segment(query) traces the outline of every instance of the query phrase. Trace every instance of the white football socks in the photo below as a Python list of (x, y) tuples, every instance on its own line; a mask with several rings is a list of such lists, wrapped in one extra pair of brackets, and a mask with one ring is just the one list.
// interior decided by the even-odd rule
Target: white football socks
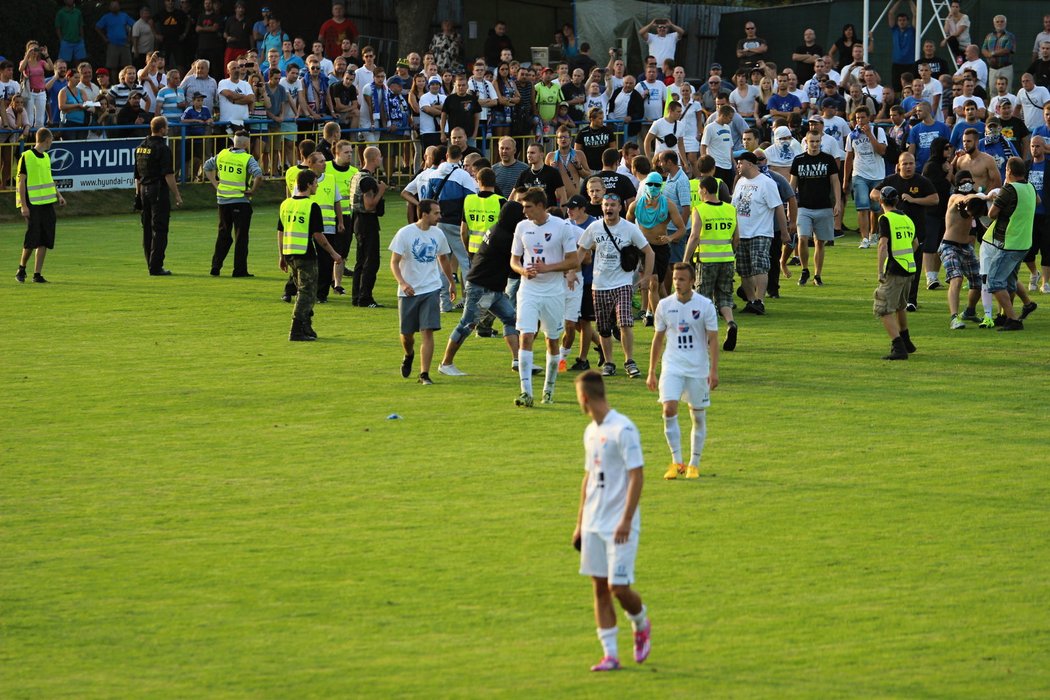
[(532, 396), (532, 377), (533, 351), (519, 350), (519, 367), (518, 367), (521, 389), (522, 392)]
[(603, 649), (603, 656), (618, 659), (618, 646), (617, 642), (618, 628), (616, 626), (609, 628), (597, 628), (597, 634)]
[(681, 434), (677, 415), (670, 417), (664, 416), (664, 431), (666, 439), (672, 455), (672, 460), (674, 464), (682, 464)]
[(691, 409), (692, 421), (691, 444), (691, 455), (689, 466), (698, 467), (700, 463), (706, 438), (706, 411), (702, 409), (698, 410)]
[(548, 392), (553, 393), (558, 371), (560, 355), (553, 355), (548, 352), (546, 355), (546, 370), (544, 384), (544, 392)]
[(625, 615), (630, 619), (633, 629), (636, 631), (644, 627), (647, 620), (647, 609), (644, 603), (641, 609), (637, 614), (632, 614), (625, 611)]
[(988, 290), (986, 282), (982, 287), (981, 292), (981, 300), (985, 317), (992, 318), (994, 314), (993, 310), (994, 298), (992, 292)]

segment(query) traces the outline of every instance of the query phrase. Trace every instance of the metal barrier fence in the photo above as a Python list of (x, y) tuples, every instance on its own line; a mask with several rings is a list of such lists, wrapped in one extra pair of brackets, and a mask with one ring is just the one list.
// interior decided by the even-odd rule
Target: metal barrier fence
[[(307, 138), (319, 140), (323, 126), (328, 120), (298, 120), (296, 131), (283, 131), (281, 126), (269, 121), (252, 119), (245, 122), (244, 127), (223, 123), (210, 126), (211, 133), (192, 135), (185, 132), (199, 129), (201, 125), (188, 125), (173, 121), (169, 123), (169, 143), (173, 156), (173, 168), (180, 183), (205, 181), (202, 168), (204, 162), (228, 145), (230, 134), (236, 129), (247, 128), (251, 136), (250, 151), (262, 168), (265, 177), (274, 178), (282, 177), (287, 168), (299, 162), (298, 143)], [(416, 132), (378, 132), (368, 129), (341, 128), (342, 138), (350, 140), (354, 145), (351, 163), (360, 168), (362, 150), (367, 146), (379, 147), (384, 157), (380, 174), (392, 185), (406, 185), (421, 168), (423, 148)], [(0, 130), (0, 192), (14, 191), (17, 163), (23, 150), (32, 146), (32, 136), (20, 131)], [(82, 139), (86, 133), (96, 141), (111, 138), (146, 137), (148, 127), (133, 125), (129, 126), (92, 126), (87, 128), (51, 128), (59, 141), (65, 135), (73, 135)], [(517, 144), (517, 158), (524, 161), (526, 148), (537, 141), (548, 151), (554, 149), (554, 135), (552, 131), (548, 134), (511, 135)], [(484, 128), (475, 143), (482, 154), (494, 163), (498, 160), (498, 142), (503, 136), (491, 134)], [(625, 141), (624, 122), (607, 121), (607, 125), (614, 129), (615, 145), (619, 148)], [(649, 122), (642, 122), (640, 132), (633, 139), (641, 141)], [(888, 128), (891, 124), (879, 122), (878, 126)], [(745, 119), (750, 126), (755, 122)], [(593, 168), (601, 164), (588, 164)]]

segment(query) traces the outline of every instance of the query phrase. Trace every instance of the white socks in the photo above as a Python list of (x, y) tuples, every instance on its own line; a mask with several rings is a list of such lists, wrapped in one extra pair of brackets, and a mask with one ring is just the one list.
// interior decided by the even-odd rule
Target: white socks
[(633, 629), (636, 631), (644, 627), (647, 619), (647, 609), (644, 604), (638, 614), (632, 614), (625, 612), (626, 617), (631, 620)]
[(672, 460), (674, 464), (682, 464), (681, 435), (677, 415), (669, 417), (664, 416), (664, 431), (666, 439), (672, 455)]
[(546, 357), (546, 370), (544, 384), (544, 392), (548, 392), (553, 393), (556, 380), (558, 373), (559, 362), (561, 355), (553, 355), (547, 352)]
[(618, 628), (615, 626), (611, 628), (597, 628), (597, 634), (603, 649), (603, 656), (618, 659), (618, 646), (617, 642)]
[(561, 347), (560, 354), (560, 360), (566, 360), (568, 359), (572, 349), (571, 347), (565, 348), (567, 347)]
[(692, 421), (691, 446), (691, 455), (689, 466), (698, 467), (700, 463), (706, 438), (706, 411), (702, 409), (698, 410), (691, 409)]
[(518, 368), (521, 388), (521, 392), (532, 395), (532, 377), (533, 351), (519, 350), (519, 364)]
[(984, 311), (984, 315), (989, 318), (992, 318), (994, 314), (993, 311), (994, 298), (992, 292), (988, 290), (986, 283), (982, 285), (981, 292), (981, 300)]

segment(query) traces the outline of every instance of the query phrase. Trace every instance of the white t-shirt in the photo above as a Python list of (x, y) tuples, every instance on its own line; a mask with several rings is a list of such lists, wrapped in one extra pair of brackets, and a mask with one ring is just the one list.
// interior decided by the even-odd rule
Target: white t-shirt
[(9, 101), (15, 94), (19, 94), (21, 90), (21, 85), (16, 81), (13, 80), (5, 82), (0, 81), (0, 100)]
[(708, 154), (714, 158), (716, 167), (724, 169), (732, 168), (732, 157), (733, 143), (730, 125), (724, 125), (713, 122), (705, 126), (701, 142), (701, 146), (707, 146)]
[(837, 139), (841, 148), (844, 148), (846, 138), (850, 131), (849, 123), (841, 117), (836, 115), (831, 117), (824, 117), (824, 130), (825, 134)]
[(582, 110), (585, 118), (589, 118), (588, 116), (592, 108), (597, 108), (601, 110), (604, 119), (607, 118), (608, 108), (608, 98), (604, 95), (593, 96), (587, 95), (582, 106)]
[(707, 348), (707, 332), (718, 332), (717, 312), (711, 300), (696, 292), (692, 292), (688, 302), (680, 302), (676, 293), (660, 300), (655, 311), (655, 331), (666, 333), (666, 341), (661, 362), (662, 373), (705, 379), (709, 376), (709, 360)]
[(811, 103), (807, 92), (804, 88), (800, 88), (794, 91), (790, 91), (789, 94), (794, 95), (799, 101), (802, 108), (802, 113), (803, 115), (807, 114)]
[(754, 85), (748, 85), (746, 95), (741, 95), (738, 89), (734, 89), (729, 96), (729, 101), (736, 111), (742, 115), (754, 115), (756, 108), (756, 100), (760, 92), (759, 87)]
[(617, 224), (607, 227), (616, 239), (615, 246), (606, 232), (604, 219), (600, 219), (591, 224), (579, 238), (579, 247), (585, 249), (594, 249), (592, 290), (608, 290), (633, 285), (633, 272), (627, 272), (622, 269), (620, 255), (617, 246), (621, 249), (632, 244), (643, 250), (649, 244), (636, 224), (620, 218)]
[[(867, 136), (855, 129), (847, 137), (845, 150), (848, 155), (851, 151), (854, 155), (852, 166), (852, 176), (859, 177), (878, 182), (885, 178), (886, 174), (884, 160), (882, 156), (876, 153), (873, 146)], [(870, 126), (879, 143), (887, 144), (885, 129), (872, 125)]]
[(684, 141), (684, 149), (687, 153), (699, 151), (698, 130), (698, 115), (702, 115), (702, 105), (697, 102), (690, 102), (683, 110), (682, 114), (679, 120), (679, 130), (678, 134)]
[(621, 121), (627, 116), (627, 112), (630, 100), (630, 93), (621, 89), (614, 99), (609, 105), (609, 113), (607, 117), (610, 120)]
[(776, 209), (783, 204), (775, 180), (763, 174), (759, 174), (753, 179), (741, 177), (737, 180), (733, 193), (732, 202), (737, 212), (738, 231), (741, 239), (761, 237), (771, 238), (774, 230), (774, 216)]
[(977, 76), (977, 81), (980, 86), (987, 89), (988, 71), (987, 63), (981, 59), (977, 59), (973, 61), (966, 61), (961, 64), (954, 75), (961, 75), (966, 70), (970, 69), (974, 70)]
[(794, 138), (788, 139), (777, 139), (768, 147), (764, 149), (767, 159), (768, 164), (772, 166), (790, 166), (795, 157), (801, 154), (804, 150), (801, 144)]
[(374, 72), (366, 67), (362, 66), (354, 71), (354, 84), (358, 91), (358, 99), (360, 107), (360, 128), (368, 128), (372, 126), (371, 113), (364, 99), (365, 95), (364, 91), (367, 86), (371, 86), (374, 82)]
[[(528, 267), (537, 262), (556, 264), (565, 260), (566, 255), (576, 251), (577, 234), (576, 227), (566, 220), (549, 215), (543, 224), (537, 225), (527, 218), (518, 223), (515, 229), (512, 246), (512, 255), (520, 256), (524, 267)], [(564, 272), (556, 271), (542, 273), (531, 279), (522, 276), (520, 289), (521, 293), (534, 297), (558, 296), (563, 297), (567, 290)]]
[(404, 189), (403, 191), (413, 195), (418, 198), (419, 196), (421, 185), (429, 181), (430, 177), (436, 170), (436, 168), (428, 168), (419, 173)]
[(217, 96), (219, 107), (219, 120), (229, 122), (234, 124), (243, 125), (244, 120), (249, 118), (250, 112), (249, 105), (233, 103), (223, 95), (223, 91), (231, 91), (243, 95), (253, 96), (254, 92), (247, 81), (240, 80), (235, 83), (229, 79), (224, 79), (218, 83)]
[(954, 111), (963, 107), (967, 101), (973, 101), (976, 103), (978, 110), (985, 109), (986, 106), (982, 98), (975, 95), (967, 96), (961, 95), (954, 98), (952, 104), (952, 109)]
[(1050, 101), (1050, 91), (1045, 87), (1036, 85), (1030, 92), (1022, 88), (1018, 90), (1017, 97), (1023, 109), (1023, 118), (1026, 125), (1029, 129), (1033, 131), (1040, 126), (1043, 126), (1045, 122), (1042, 115), (1042, 107), (1046, 102)]
[[(583, 531), (612, 535), (622, 519), (626, 505), (630, 470), (643, 467), (644, 462), (639, 433), (633, 422), (615, 410), (609, 410), (600, 425), (593, 420), (584, 432), (585, 466), (588, 476), (581, 525)], [(640, 531), (640, 505), (634, 512), (631, 529), (635, 532)]]
[(659, 118), (651, 125), (648, 133), (652, 134), (656, 137), (653, 143), (654, 147), (654, 154), (658, 154), (662, 152), (672, 150), (677, 151), (677, 141), (674, 147), (670, 147), (663, 142), (668, 134), (674, 134), (677, 139), (681, 139), (684, 135), (678, 121), (672, 123), (665, 118)]
[(658, 34), (652, 33), (647, 33), (648, 51), (649, 55), (654, 56), (658, 66), (663, 67), (665, 60), (670, 59), (673, 61), (675, 57), (676, 46), (680, 38), (677, 32), (669, 29), (666, 35), (662, 37)]
[(649, 121), (654, 121), (661, 118), (663, 112), (666, 93), (666, 85), (659, 81), (651, 82), (643, 81), (637, 85), (636, 90), (643, 97), (644, 105), (644, 118)]
[(420, 126), (419, 130), (421, 134), (427, 134), (438, 133), (440, 125), (440, 116), (434, 116), (422, 110), (422, 107), (435, 106), (440, 109), (446, 97), (439, 93), (433, 94), (428, 91), (420, 97), (418, 103), (420, 107)]
[(830, 136), (824, 133), (821, 139), (821, 152), (828, 154), (835, 158), (840, 160), (845, 158), (845, 152), (841, 141), (837, 138)]
[[(431, 226), (425, 231), (421, 230), (417, 224), (410, 224), (397, 231), (387, 249), (402, 256), (398, 265), (405, 280), (413, 289), (416, 296), (440, 290), (442, 286), (442, 274), (438, 260), (439, 255), (449, 255), (451, 251), (445, 235), (439, 227)], [(399, 286), (398, 296), (407, 296)]]
[[(499, 95), (493, 83), (487, 80), (478, 80), (471, 77), (468, 81), (468, 92), (474, 92), (479, 100), (485, 100), (496, 99)], [(486, 120), (489, 116), (489, 107), (481, 107), (480, 120)]]

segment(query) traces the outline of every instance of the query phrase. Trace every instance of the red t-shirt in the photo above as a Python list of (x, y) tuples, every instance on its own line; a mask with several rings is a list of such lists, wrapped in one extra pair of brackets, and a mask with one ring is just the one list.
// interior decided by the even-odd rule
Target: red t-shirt
[(319, 31), (319, 36), (324, 45), (325, 57), (333, 58), (342, 54), (341, 42), (345, 39), (355, 41), (358, 35), (358, 31), (353, 21), (347, 18), (340, 22), (330, 19), (323, 23)]

